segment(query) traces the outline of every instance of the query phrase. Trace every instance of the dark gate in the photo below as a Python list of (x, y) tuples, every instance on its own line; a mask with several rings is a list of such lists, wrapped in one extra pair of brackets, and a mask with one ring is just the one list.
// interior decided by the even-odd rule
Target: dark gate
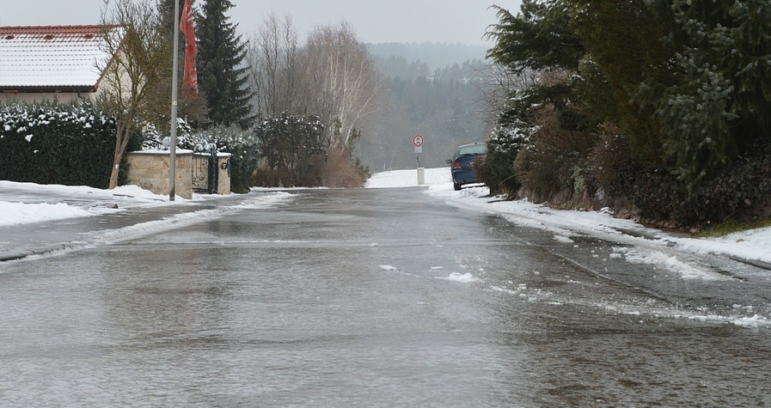
[(217, 155), (217, 151), (213, 150), (209, 153), (197, 153), (193, 155), (192, 168), (192, 173), (193, 181), (192, 186), (194, 191), (198, 193), (213, 194), (217, 193), (218, 178)]

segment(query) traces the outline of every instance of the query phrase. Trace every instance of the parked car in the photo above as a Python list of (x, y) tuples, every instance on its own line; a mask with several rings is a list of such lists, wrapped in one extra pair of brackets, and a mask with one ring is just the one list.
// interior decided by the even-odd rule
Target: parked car
[(472, 144), (465, 144), (458, 147), (452, 159), (447, 159), (447, 164), (451, 164), (451, 170), (454, 188), (456, 191), (461, 190), (462, 186), (467, 184), (478, 183), (472, 168), (472, 164), (475, 158), (486, 153), (486, 143), (476, 142)]

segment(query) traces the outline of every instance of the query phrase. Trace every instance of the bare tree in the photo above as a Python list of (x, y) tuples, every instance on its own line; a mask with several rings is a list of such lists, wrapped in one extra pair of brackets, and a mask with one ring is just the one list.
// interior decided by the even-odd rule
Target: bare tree
[(526, 69), (518, 73), (500, 64), (493, 63), (485, 66), (480, 73), (480, 76), (485, 79), (479, 88), (482, 101), (480, 102), (483, 109), (483, 114), (488, 125), (496, 122), (497, 118), (507, 101), (513, 91), (524, 90), (531, 88), (541, 83), (543, 72)]
[(351, 26), (345, 21), (336, 26), (320, 26), (311, 33), (304, 51), (305, 83), (304, 89), (310, 93), (302, 100), (309, 105), (305, 108), (309, 112), (316, 112), (329, 124), (327, 132), (332, 146), (343, 148), (351, 148), (354, 141), (357, 122), (362, 116), (373, 111), (373, 101), (381, 82), (373, 60), (365, 45), (358, 40)]
[(96, 62), (104, 72), (101, 85), (103, 90), (98, 100), (105, 110), (116, 118), (117, 126), (113, 165), (109, 185), (110, 189), (117, 187), (120, 164), (131, 136), (139, 124), (138, 120), (141, 116), (149, 95), (160, 79), (161, 57), (167, 54), (161, 51), (168, 48), (164, 43), (164, 38), (158, 31), (157, 14), (150, 0), (116, 0), (112, 8), (109, 0), (104, 0), (104, 7), (102, 11), (102, 22), (105, 27), (104, 38), (104, 52), (108, 57), (103, 61)]
[(263, 24), (258, 33), (253, 36), (247, 56), (250, 67), (251, 79), (254, 85), (257, 111), (258, 117), (277, 117), (283, 112), (296, 113), (297, 97), (302, 80), (301, 76), (303, 72), (300, 68), (298, 37), (291, 16), (287, 15), (283, 21), (279, 21), (275, 14), (271, 13), (264, 20)]

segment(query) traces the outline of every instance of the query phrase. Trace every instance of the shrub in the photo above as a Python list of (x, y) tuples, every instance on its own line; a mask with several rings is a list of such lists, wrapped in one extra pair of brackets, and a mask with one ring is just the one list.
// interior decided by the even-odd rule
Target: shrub
[(600, 134), (598, 143), (591, 149), (588, 159), (591, 180), (598, 189), (602, 189), (605, 196), (616, 198), (631, 198), (634, 194), (633, 187), (636, 177), (640, 170), (640, 166), (633, 160), (632, 149), (630, 141), (619, 128), (611, 124), (603, 124), (599, 126)]
[(361, 164), (358, 158), (353, 160), (351, 153), (346, 149), (333, 149), (328, 150), (326, 155), (319, 155), (314, 158), (314, 168), (318, 169), (317, 173), (303, 181), (304, 185), (321, 186), (337, 188), (351, 188), (362, 187), (369, 177), (369, 169)]
[(555, 116), (548, 109), (541, 112), (537, 120), (540, 126), (530, 142), (521, 150), (514, 163), (514, 170), (519, 180), (528, 193), (534, 195), (533, 199), (547, 201), (553, 199), (559, 192), (567, 192), (566, 200), (574, 196), (586, 194), (593, 195), (596, 190), (591, 174), (590, 164), (588, 157), (591, 150), (597, 142), (598, 136), (590, 132), (561, 130), (557, 125)]
[(490, 138), (487, 142), (487, 148), (485, 156), (474, 167), (477, 178), (489, 187), (491, 195), (503, 194), (514, 195), (520, 187), (520, 182), (514, 172), (514, 162), (521, 149), (527, 144), (536, 129), (529, 127), (519, 118), (516, 110), (512, 109), (501, 114), (498, 119), (498, 123), (494, 129)]
[[(46, 184), (83, 185), (98, 188), (108, 188), (114, 153), (116, 136), (115, 120), (103, 114), (91, 103), (83, 102), (79, 104), (38, 103), (32, 104), (13, 104), (0, 107), (0, 178), (12, 181)], [(124, 163), (121, 169), (119, 184), (126, 184), (126, 168)]]
[(689, 191), (684, 188), (682, 182), (674, 175), (659, 167), (648, 167), (637, 172), (632, 188), (634, 204), (640, 209), (640, 215), (645, 219), (653, 221), (671, 221), (675, 227), (703, 229), (730, 220), (742, 222), (765, 216), (765, 212), (771, 204), (771, 143), (757, 143), (754, 152), (741, 158), (719, 172), (700, 186)]
[(250, 185), (260, 187), (283, 187), (291, 185), (291, 180), (293, 180), (293, 175), (285, 169), (273, 169), (264, 164), (260, 164), (250, 179)]
[(485, 155), (479, 155), (472, 160), (472, 167), (476, 180), (483, 183), (489, 187), (491, 196), (500, 194), (500, 190), (496, 190), (493, 186), (499, 186), (500, 183), (495, 176), (491, 173), (489, 165), (487, 163)]
[(300, 116), (283, 113), (277, 118), (270, 118), (263, 121), (255, 127), (254, 133), (260, 150), (267, 166), (273, 170), (280, 170), (284, 173), (291, 174), (293, 178), (283, 181), (285, 186), (291, 186), (302, 185), (303, 181), (312, 180), (319, 170), (316, 165), (318, 155), (325, 155), (329, 144), (324, 137), (324, 126), (317, 116)]

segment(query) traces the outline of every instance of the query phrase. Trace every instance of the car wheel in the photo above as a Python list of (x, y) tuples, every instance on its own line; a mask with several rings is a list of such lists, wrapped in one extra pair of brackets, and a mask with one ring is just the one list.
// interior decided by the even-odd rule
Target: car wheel
[(457, 183), (453, 183), (454, 189), (456, 191), (460, 191), (462, 186), (460, 185), (462, 184)]

